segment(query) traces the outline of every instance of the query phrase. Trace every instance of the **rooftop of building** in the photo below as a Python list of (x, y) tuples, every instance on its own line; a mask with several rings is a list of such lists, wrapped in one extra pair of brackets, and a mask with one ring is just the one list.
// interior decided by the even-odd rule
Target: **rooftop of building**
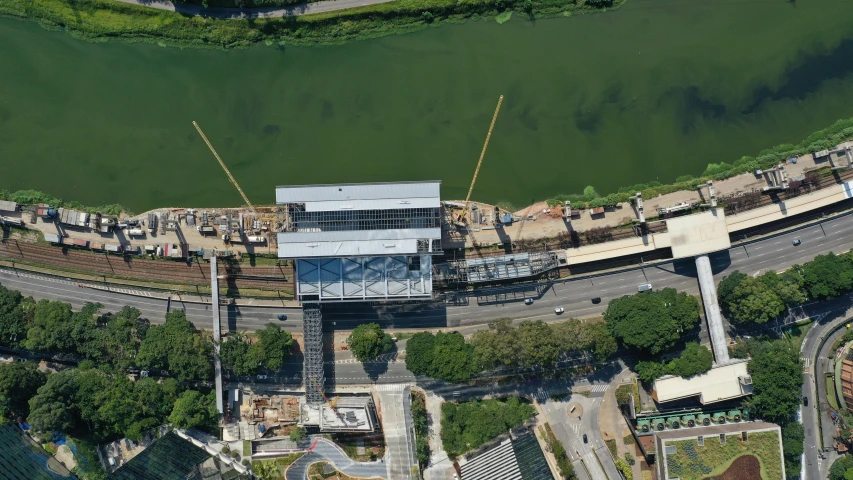
[(742, 384), (741, 379), (749, 377), (746, 359), (714, 367), (706, 373), (686, 378), (675, 376), (665, 376), (655, 381), (653, 386), (654, 398), (659, 402), (666, 402), (699, 395), (700, 403), (707, 404), (727, 400), (751, 394), (751, 383)]
[(13, 422), (0, 426), (0, 479), (53, 480), (75, 479), (66, 468), (22, 431)]
[[(413, 181), (409, 182), (384, 182), (364, 183), (281, 186), (276, 187), (276, 204), (319, 202), (333, 202), (367, 200), (398, 200), (424, 198), (434, 199), (434, 206), (438, 208), (441, 181)], [(393, 208), (399, 208), (396, 203), (388, 204)]]
[(673, 255), (675, 259), (690, 257), (727, 249), (731, 246), (724, 209), (713, 209), (702, 213), (673, 218), (666, 221)]
[(225, 478), (227, 474), (221, 474), (219, 462), (204, 450), (183, 439), (174, 432), (169, 432), (108, 476), (108, 480), (159, 480), (163, 479), (216, 480)]

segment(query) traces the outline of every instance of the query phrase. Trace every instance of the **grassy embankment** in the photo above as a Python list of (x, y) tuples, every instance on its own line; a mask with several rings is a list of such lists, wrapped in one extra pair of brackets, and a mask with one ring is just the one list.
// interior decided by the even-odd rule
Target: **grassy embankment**
[(731, 163), (724, 162), (710, 164), (698, 179), (690, 175), (683, 175), (676, 178), (674, 183), (662, 184), (656, 181), (620, 188), (617, 192), (603, 196), (597, 193), (593, 186), (587, 186), (581, 194), (558, 195), (547, 200), (551, 207), (562, 205), (565, 200), (571, 201), (573, 208), (584, 208), (611, 205), (626, 201), (637, 192), (642, 192), (644, 200), (677, 191), (688, 190), (696, 190), (697, 186), (710, 180), (717, 181), (759, 169), (764, 169), (785, 161), (793, 156), (806, 154), (832, 147), (848, 139), (853, 138), (853, 118), (839, 120), (831, 126), (812, 134), (798, 144), (783, 144), (761, 151), (756, 157), (745, 156)]
[[(106, 0), (0, 0), (0, 15), (35, 20), (48, 29), (64, 29), (76, 38), (96, 42), (118, 39), (130, 41), (143, 41), (166, 46), (221, 48), (247, 47), (262, 41), (270, 45), (328, 45), (395, 34), (408, 33), (446, 22), (459, 23), (468, 19), (493, 18), (508, 19), (508, 11), (536, 18), (550, 17), (602, 11), (620, 6), (625, 0), (519, 0), (402, 0), (334, 12), (276, 19), (255, 19), (223, 20), (188, 16)], [(290, 0), (266, 0), (265, 6), (277, 3), (286, 4)]]

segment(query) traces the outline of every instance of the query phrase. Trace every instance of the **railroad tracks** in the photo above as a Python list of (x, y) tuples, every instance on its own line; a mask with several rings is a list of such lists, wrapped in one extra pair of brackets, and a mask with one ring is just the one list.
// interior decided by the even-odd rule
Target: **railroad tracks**
[[(208, 266), (196, 263), (190, 264), (166, 260), (146, 260), (133, 257), (104, 254), (64, 247), (44, 246), (13, 240), (0, 241), (0, 257), (78, 272), (90, 275), (153, 281), (178, 285), (199, 286), (208, 286), (210, 282)], [(293, 288), (292, 267), (267, 266), (249, 267), (237, 264), (221, 264), (219, 268), (220, 275), (226, 275), (225, 283), (227, 287), (236, 289), (289, 290)]]

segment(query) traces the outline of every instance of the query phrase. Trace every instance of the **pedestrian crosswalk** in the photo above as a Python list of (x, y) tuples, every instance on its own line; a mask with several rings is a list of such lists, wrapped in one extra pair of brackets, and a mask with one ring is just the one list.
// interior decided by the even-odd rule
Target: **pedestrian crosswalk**
[(580, 430), (581, 426), (580, 424), (571, 424), (569, 425), (571, 429), (576, 435), (580, 434)]
[(375, 391), (386, 392), (402, 392), (407, 385), (403, 384), (378, 384), (373, 387), (377, 390)]
[[(562, 399), (566, 400), (571, 396), (572, 392), (565, 388), (554, 388), (556, 389), (539, 390), (530, 394), (534, 399), (540, 403), (546, 402), (549, 398)], [(589, 390), (583, 389), (584, 390), (579, 389), (578, 393), (584, 395), (603, 393), (607, 391), (609, 387), (608, 383), (601, 385), (592, 385)], [(597, 397), (602, 395), (594, 395)]]

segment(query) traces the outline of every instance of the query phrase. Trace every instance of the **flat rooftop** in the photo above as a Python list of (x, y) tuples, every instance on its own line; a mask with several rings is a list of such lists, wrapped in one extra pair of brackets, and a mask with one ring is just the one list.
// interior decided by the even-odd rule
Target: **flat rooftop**
[(653, 398), (659, 402), (667, 402), (697, 396), (702, 404), (708, 404), (741, 397), (752, 393), (751, 383), (742, 386), (741, 377), (749, 377), (746, 360), (714, 367), (706, 373), (687, 378), (672, 376), (662, 377), (654, 382), (653, 391)]
[(411, 182), (389, 182), (285, 186), (276, 187), (276, 204), (306, 203), (306, 210), (373, 209), (390, 209), (436, 207), (440, 206), (440, 189), (441, 181), (415, 181)]
[(308, 426), (316, 426), (323, 432), (343, 431), (348, 432), (370, 432), (374, 429), (372, 412), (373, 408), (370, 397), (339, 397), (333, 410), (329, 404), (314, 405), (302, 404), (301, 409), (302, 418), (300, 424)]
[(731, 245), (724, 211), (718, 208), (701, 213), (670, 219), (666, 221), (672, 251), (674, 259), (691, 257), (728, 249)]

